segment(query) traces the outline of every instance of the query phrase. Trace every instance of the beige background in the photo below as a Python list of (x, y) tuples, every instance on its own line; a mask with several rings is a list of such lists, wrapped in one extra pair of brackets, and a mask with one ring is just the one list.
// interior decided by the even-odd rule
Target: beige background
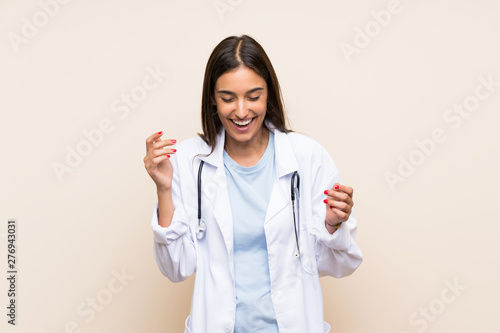
[[(266, 49), (279, 76), (292, 128), (316, 139), (328, 149), (340, 169), (344, 183), (355, 188), (355, 211), (359, 224), (358, 241), (366, 259), (353, 275), (344, 279), (324, 278), (325, 318), (337, 333), (498, 332), (499, 288), (499, 132), (500, 87), (478, 88), (482, 98), (474, 111), (451, 123), (443, 118), (454, 104), (474, 103), (480, 76), (500, 83), (499, 2), (491, 0), (469, 1), (315, 1), (210, 0), (188, 1), (61, 1), (0, 1), (1, 40), (0, 191), (0, 268), (6, 273), (6, 219), (18, 219), (18, 293), (17, 326), (6, 324), (7, 280), (0, 278), (1, 332), (181, 332), (189, 309), (193, 280), (174, 285), (160, 273), (153, 258), (150, 219), (156, 199), (155, 187), (143, 167), (146, 137), (162, 129), (168, 137), (182, 140), (200, 132), (199, 113), (204, 66), (213, 47), (226, 36), (246, 33), (256, 38)], [(121, 95), (146, 92), (140, 87), (150, 68), (169, 73), (126, 115)], [(68, 149), (91, 149), (68, 173), (57, 176), (53, 163), (66, 164)], [(391, 187), (386, 178), (387, 172), (397, 175), (401, 158), (420, 164)], [(415, 140), (429, 140), (437, 129), (441, 139), (427, 156), (420, 152)], [(82, 131), (96, 129), (103, 121), (108, 132), (91, 146)], [(388, 8), (394, 11), (382, 26), (373, 15)], [(51, 16), (44, 14), (41, 4), (52, 3)], [(347, 55), (342, 50), (348, 44), (358, 52)], [(113, 276), (124, 273), (130, 278), (121, 283)], [(25, 27), (36, 21), (38, 31)], [(367, 28), (369, 41), (359, 36)], [(116, 114), (112, 104), (123, 108)]]

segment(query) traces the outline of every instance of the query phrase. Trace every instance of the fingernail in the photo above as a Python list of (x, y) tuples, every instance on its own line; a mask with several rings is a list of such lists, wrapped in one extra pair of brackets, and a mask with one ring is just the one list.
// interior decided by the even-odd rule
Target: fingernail
[(335, 207), (331, 206), (329, 207), (332, 209)]
[(328, 200), (326, 199), (322, 201), (325, 203), (328, 203)]
[(340, 187), (340, 185), (336, 184), (334, 188), (337, 189), (341, 188)]
[(163, 132), (161, 131), (157, 133), (157, 134), (161, 135)]
[(176, 149), (172, 149), (173, 153), (174, 152), (178, 151)]
[(171, 143), (174, 144), (176, 143), (176, 140), (171, 140)]
[(328, 195), (328, 190), (325, 190), (324, 193), (326, 195)]
[(167, 158), (170, 158), (170, 155), (167, 155)]

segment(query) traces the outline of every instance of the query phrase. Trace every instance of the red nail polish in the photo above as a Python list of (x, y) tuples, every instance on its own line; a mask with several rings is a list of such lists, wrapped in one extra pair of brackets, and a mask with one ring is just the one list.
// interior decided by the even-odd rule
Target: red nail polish
[(176, 140), (171, 140), (171, 143), (174, 144), (176, 143)]
[(324, 193), (326, 195), (328, 195), (328, 190), (325, 190)]
[(163, 132), (161, 131), (157, 133), (157, 134), (161, 135)]
[(327, 203), (328, 203), (328, 200), (326, 199), (322, 202)]
[(332, 209), (335, 207), (331, 206), (329, 207)]
[(178, 151), (176, 149), (172, 149), (173, 153), (174, 152)]
[(170, 155), (167, 155), (167, 158), (170, 158)]
[(334, 188), (337, 189), (341, 188), (340, 187), (337, 183)]

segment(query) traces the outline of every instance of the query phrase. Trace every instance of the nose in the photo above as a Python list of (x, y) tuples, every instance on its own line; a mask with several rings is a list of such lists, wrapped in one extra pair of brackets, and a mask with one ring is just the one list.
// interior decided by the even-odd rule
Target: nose
[(246, 107), (246, 105), (244, 99), (240, 99), (238, 102), (235, 112), (235, 114), (239, 119), (243, 119), (248, 115), (248, 111)]

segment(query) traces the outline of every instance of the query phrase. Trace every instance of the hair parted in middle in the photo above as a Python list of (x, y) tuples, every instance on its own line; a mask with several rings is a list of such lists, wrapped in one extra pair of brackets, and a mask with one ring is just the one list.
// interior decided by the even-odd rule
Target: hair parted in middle
[(278, 130), (286, 133), (291, 131), (286, 125), (286, 116), (279, 82), (273, 67), (267, 55), (262, 47), (256, 40), (251, 37), (246, 35), (240, 36), (231, 36), (224, 39), (215, 47), (210, 56), (206, 67), (203, 85), (202, 98), (202, 108), (201, 112), (203, 133), (198, 135), (211, 147), (212, 153), (217, 143), (217, 135), (221, 129), (222, 124), (217, 113), (215, 102), (215, 85), (219, 77), (226, 73), (239, 67), (247, 67), (263, 78), (267, 85), (268, 91), (267, 109), (265, 119), (271, 123)]

